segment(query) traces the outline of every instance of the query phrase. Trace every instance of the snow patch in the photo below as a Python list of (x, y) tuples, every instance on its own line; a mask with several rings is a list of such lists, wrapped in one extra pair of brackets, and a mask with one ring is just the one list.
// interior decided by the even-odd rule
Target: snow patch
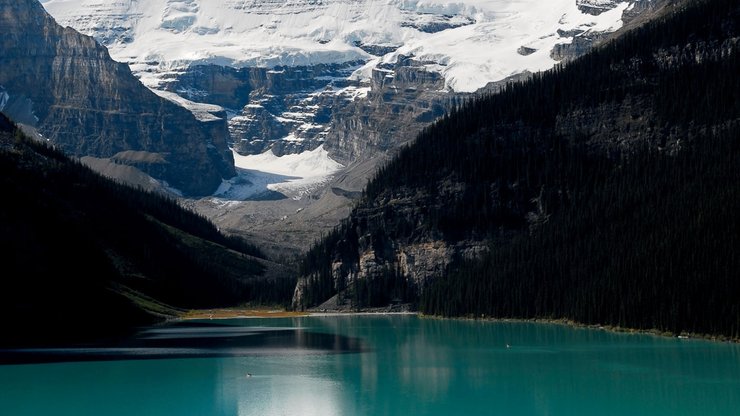
[(281, 156), (277, 156), (270, 150), (258, 155), (241, 155), (235, 152), (233, 154), (238, 173), (237, 177), (223, 182), (214, 195), (222, 199), (233, 200), (262, 199), (270, 195), (270, 191), (284, 195), (295, 200), (299, 200), (315, 191), (325, 184), (338, 172), (343, 169), (343, 165), (331, 159), (322, 145), (315, 149), (298, 154), (292, 154)]
[(371, 90), (371, 87), (358, 87), (350, 86), (337, 90), (334, 95), (345, 97), (348, 101), (354, 101), (358, 99), (365, 99)]
[(217, 105), (203, 103), (199, 103), (188, 100), (173, 92), (157, 90), (153, 90), (157, 95), (183, 107), (192, 112), (198, 121), (206, 122), (222, 120), (223, 118), (215, 115), (214, 113), (224, 112), (223, 108)]

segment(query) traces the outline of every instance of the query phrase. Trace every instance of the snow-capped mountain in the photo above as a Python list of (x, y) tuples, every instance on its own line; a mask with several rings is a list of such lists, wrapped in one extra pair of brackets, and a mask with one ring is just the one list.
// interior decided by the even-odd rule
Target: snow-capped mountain
[(41, 0), (48, 11), (61, 23), (93, 36), (108, 47), (115, 59), (129, 63), (147, 85), (153, 88), (160, 88), (164, 74), (195, 64), (214, 64), (239, 68), (246, 67), (303, 66), (363, 61), (368, 63), (352, 75), (357, 79), (368, 80), (374, 67), (381, 63), (393, 63), (400, 57), (412, 56), (424, 63), (429, 70), (443, 73), (446, 89), (462, 92), (473, 92), (489, 83), (517, 73), (547, 69), (556, 62), (549, 54), (555, 45), (571, 43), (575, 35), (616, 30), (622, 25), (622, 13), (635, 1), (586, 0), (275, 0)]
[[(220, 106), (227, 110), (232, 144), (238, 155), (264, 155), (263, 159), (301, 153), (309, 161), (318, 155), (336, 160), (345, 166), (374, 157), (413, 138), (418, 130), (442, 114), (455, 98), (520, 74), (539, 71), (585, 51), (597, 37), (622, 27), (624, 19), (657, 0), (158, 0), (41, 0), (46, 9), (62, 24), (70, 26), (106, 45), (114, 59), (128, 64), (143, 83), (162, 96), (191, 110), (200, 118), (212, 118)], [(282, 177), (282, 172), (270, 171), (269, 177)], [(240, 194), (231, 187), (224, 194)]]
[[(200, 120), (226, 113), (239, 176), (222, 183), (213, 202), (202, 200), (196, 208), (226, 229), (257, 228), (269, 235), (295, 236), (294, 247), (303, 247), (322, 231), (332, 228), (361, 190), (377, 164), (466, 95), (481, 89), (496, 90), (498, 81), (518, 79), (584, 53), (605, 34), (618, 29), (638, 15), (669, 1), (665, 0), (40, 0), (57, 21), (90, 35), (109, 48), (112, 58), (129, 64), (133, 72), (154, 92), (191, 110)], [(288, 197), (265, 208), (261, 198), (275, 198)], [(251, 199), (261, 203), (236, 202)]]

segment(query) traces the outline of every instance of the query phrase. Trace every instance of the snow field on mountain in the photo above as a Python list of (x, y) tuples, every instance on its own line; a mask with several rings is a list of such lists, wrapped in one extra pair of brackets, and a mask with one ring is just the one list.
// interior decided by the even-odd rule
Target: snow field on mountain
[(341, 164), (331, 159), (322, 145), (314, 150), (296, 154), (291, 154), (278, 157), (270, 150), (262, 154), (245, 156), (234, 152), (235, 165), (238, 172), (238, 177), (224, 182), (216, 192), (215, 196), (231, 200), (243, 200), (262, 195), (269, 191), (278, 192), (290, 198), (298, 200), (308, 195), (330, 180), (332, 176), (345, 167)]
[[(550, 55), (554, 45), (573, 42), (573, 33), (614, 31), (622, 25), (621, 16), (630, 5), (627, 1), (609, 6), (610, 1), (591, 0), (596, 5), (613, 8), (597, 16), (581, 12), (574, 0), (164, 0), (40, 0), (57, 20), (97, 39), (108, 47), (114, 59), (128, 63), (142, 82), (160, 95), (191, 110), (200, 121), (211, 121), (219, 118), (220, 107), (186, 100), (175, 93), (162, 91), (165, 83), (175, 78), (189, 65), (212, 64), (235, 67), (308, 66), (325, 63), (367, 62), (349, 77), (361, 82), (361, 87), (351, 86), (334, 91), (353, 100), (367, 96), (373, 68), (391, 68), (401, 58), (412, 57), (431, 71), (443, 74), (446, 91), (473, 92), (493, 82), (527, 71), (534, 72), (551, 68), (556, 62)], [(223, 183), (216, 194), (220, 198), (235, 200), (258, 198), (273, 191), (298, 200), (322, 186), (343, 166), (332, 160), (322, 146), (311, 151), (278, 157), (270, 151), (256, 155), (244, 156), (234, 153), (239, 176)], [(273, 115), (280, 122), (298, 126), (283, 141), (299, 140), (295, 133), (321, 127), (310, 122), (312, 112), (289, 111)], [(231, 114), (229, 126), (250, 120), (245, 116)], [(520, 48), (526, 48), (527, 54), (520, 54)], [(385, 69), (391, 77), (394, 71)]]
[[(392, 63), (400, 56), (413, 56), (443, 74), (448, 88), (455, 91), (469, 92), (516, 73), (547, 69), (556, 62), (549, 57), (554, 44), (571, 42), (572, 38), (560, 36), (557, 31), (581, 30), (610, 31), (621, 27), (621, 15), (630, 3), (624, 2), (597, 17), (579, 11), (575, 0), (459, 0), (324, 0), (319, 2), (304, 0), (47, 0), (43, 2), (48, 11), (61, 22), (104, 41), (115, 59), (129, 63), (148, 86), (155, 88), (162, 80), (162, 75), (190, 65), (207, 63), (237, 67), (286, 65), (291, 66), (370, 60), (374, 57), (357, 45), (379, 45), (399, 48), (381, 57), (381, 62)], [(431, 33), (421, 30), (424, 26), (437, 23), (453, 25), (471, 23)], [(525, 57), (516, 52), (523, 45), (537, 50)], [(366, 67), (355, 74), (355, 78), (368, 79), (370, 70)]]

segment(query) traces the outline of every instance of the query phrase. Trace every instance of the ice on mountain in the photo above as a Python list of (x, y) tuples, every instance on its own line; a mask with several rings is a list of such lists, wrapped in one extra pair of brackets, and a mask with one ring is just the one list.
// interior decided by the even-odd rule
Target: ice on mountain
[[(630, 3), (607, 0), (521, 0), (513, 2), (508, 0), (389, 0), (380, 2), (369, 0), (324, 0), (320, 2), (300, 0), (265, 0), (261, 1), (213, 0), (45, 0), (44, 5), (61, 22), (93, 36), (108, 45), (114, 58), (129, 63), (149, 87), (156, 88), (164, 79), (161, 74), (174, 66), (184, 67), (195, 64), (214, 64), (238, 67), (287, 65), (292, 66), (350, 62), (355, 60), (370, 61), (382, 54), (383, 62), (394, 62), (401, 54), (439, 65), (448, 88), (458, 91), (472, 91), (514, 73), (546, 69), (555, 64), (548, 54), (557, 43), (569, 43), (572, 38), (553, 36), (533, 47), (534, 42), (544, 35), (576, 29), (587, 31), (613, 30), (621, 26), (621, 14)], [(516, 52), (521, 45), (538, 51), (524, 56)], [(360, 70), (354, 75), (369, 80), (372, 71)], [(583, 12), (590, 7), (600, 13)], [(157, 65), (142, 65), (155, 60)]]
[(264, 198), (272, 192), (281, 194), (293, 199), (300, 200), (322, 186), (344, 167), (330, 158), (324, 147), (320, 146), (316, 149), (302, 153), (282, 156), (278, 157), (270, 150), (258, 155), (251, 155), (245, 156), (234, 152), (235, 165), (238, 169), (238, 176), (224, 182), (216, 192), (214, 196), (229, 200), (243, 200)]

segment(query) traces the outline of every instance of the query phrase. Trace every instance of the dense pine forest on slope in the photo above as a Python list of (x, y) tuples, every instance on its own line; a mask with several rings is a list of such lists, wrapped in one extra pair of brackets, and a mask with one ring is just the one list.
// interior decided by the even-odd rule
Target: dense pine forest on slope
[[(530, 318), (568, 318), (582, 322), (740, 336), (740, 219), (740, 99), (740, 3), (729, 0), (695, 1), (658, 20), (632, 31), (572, 63), (507, 87), (502, 93), (473, 100), (429, 128), (376, 175), (349, 219), (312, 249), (305, 258), (294, 302), (295, 307), (312, 307), (335, 295), (356, 307), (377, 305), (394, 299), (416, 303), (424, 313), (452, 316), (464, 315)], [(441, 242), (446, 268), (433, 279), (410, 279), (409, 251), (425, 242)], [(473, 252), (457, 248), (478, 244)]]
[(0, 113), (0, 177), (4, 202), (0, 210), (0, 252), (3, 258), (0, 285), (0, 320), (4, 329), (0, 343), (26, 342), (36, 338), (60, 340), (78, 338), (90, 329), (96, 336), (128, 326), (151, 321), (176, 312), (176, 308), (196, 308), (225, 306), (246, 303), (284, 303), (292, 292), (294, 280), (284, 277), (282, 268), (266, 260), (260, 250), (238, 238), (223, 235), (206, 219), (182, 208), (172, 199), (119, 184), (102, 177), (43, 143), (34, 142), (27, 138), (6, 118)]

